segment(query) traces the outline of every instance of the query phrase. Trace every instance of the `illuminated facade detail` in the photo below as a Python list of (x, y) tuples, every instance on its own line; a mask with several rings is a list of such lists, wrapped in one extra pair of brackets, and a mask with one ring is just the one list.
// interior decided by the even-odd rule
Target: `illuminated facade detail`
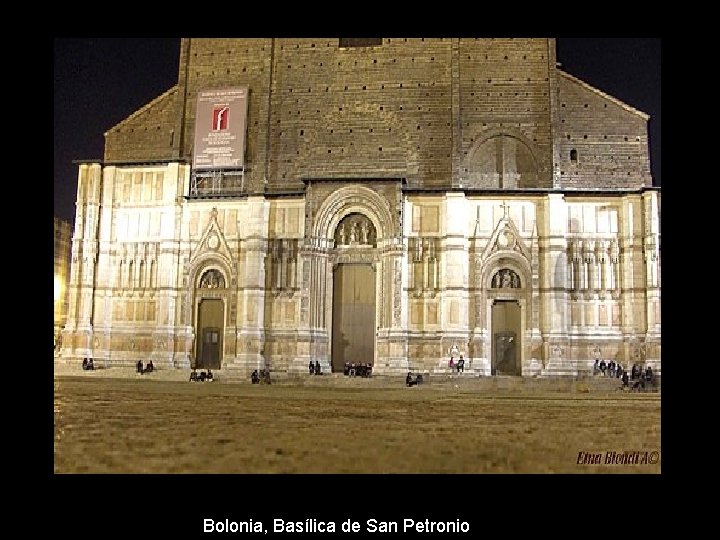
[[(348, 359), (374, 364), (374, 373), (448, 372), (448, 351), (454, 346), (466, 358), (466, 375), (570, 376), (591, 371), (595, 350), (627, 367), (638, 361), (660, 372), (660, 194), (650, 179), (646, 115), (556, 68), (554, 39), (391, 39), (372, 46), (338, 46), (338, 39), (183, 39), (178, 84), (107, 132), (104, 160), (80, 164), (67, 324), (63, 333), (62, 362), (93, 356), (97, 365), (133, 365), (140, 359), (168, 368), (207, 366), (244, 376), (258, 367), (305, 374), (309, 360), (318, 360), (326, 373)], [(202, 113), (203, 135), (196, 138), (198, 93), (246, 91), (238, 109), (246, 115), (238, 129), (234, 106), (210, 100)], [(209, 134), (243, 133), (242, 146), (209, 145)], [(197, 163), (198, 139), (207, 160)], [(228, 160), (209, 159), (227, 150)]]
[(68, 290), (70, 271), (72, 229), (70, 221), (54, 218), (54, 262), (53, 285), (54, 315), (54, 333), (56, 348), (58, 347), (61, 331), (67, 321), (68, 305)]

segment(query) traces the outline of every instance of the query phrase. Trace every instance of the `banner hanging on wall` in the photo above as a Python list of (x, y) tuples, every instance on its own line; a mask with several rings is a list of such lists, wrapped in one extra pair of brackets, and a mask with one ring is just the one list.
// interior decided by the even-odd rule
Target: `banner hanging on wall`
[(236, 87), (223, 89), (199, 91), (197, 99), (193, 162), (193, 169), (198, 170), (223, 169), (241, 169), (244, 165), (245, 139), (248, 102), (248, 87)]

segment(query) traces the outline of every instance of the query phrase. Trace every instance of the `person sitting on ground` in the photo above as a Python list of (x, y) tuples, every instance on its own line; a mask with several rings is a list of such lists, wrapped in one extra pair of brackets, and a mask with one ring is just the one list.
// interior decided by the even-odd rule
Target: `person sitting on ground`
[(414, 380), (411, 372), (408, 372), (406, 378), (406, 386), (411, 387), (417, 384), (418, 383)]
[[(321, 367), (318, 360), (315, 361), (315, 366), (314, 371), (315, 375), (321, 375)], [(269, 376), (269, 373), (268, 374)]]
[(641, 370), (638, 378), (634, 384), (632, 388), (634, 390), (644, 390), (645, 386), (645, 375), (644, 375)]
[(136, 372), (140, 374), (144, 373), (143, 372), (143, 365), (141, 360), (138, 360), (138, 361), (136, 365)]
[(213, 375), (213, 374), (210, 368), (209, 368), (207, 373), (207, 377), (206, 378), (208, 382), (212, 382), (214, 380)]
[(154, 370), (154, 366), (152, 361), (149, 361), (146, 367), (145, 371), (149, 373), (153, 372)]
[(464, 374), (464, 365), (465, 361), (463, 356), (461, 355), (460, 354), (457, 365), (457, 373), (463, 372)]
[(314, 364), (312, 360), (310, 360), (308, 366), (310, 376), (311, 374), (312, 376), (315, 372), (315, 368)]
[(252, 384), (259, 384), (260, 380), (259, 374), (257, 369), (253, 371), (251, 375), (251, 380)]
[(205, 371), (201, 371), (198, 377), (198, 381), (201, 382), (205, 382), (206, 378), (206, 373)]
[(194, 368), (191, 372), (189, 379), (190, 382), (197, 382), (198, 379), (197, 374), (195, 369)]

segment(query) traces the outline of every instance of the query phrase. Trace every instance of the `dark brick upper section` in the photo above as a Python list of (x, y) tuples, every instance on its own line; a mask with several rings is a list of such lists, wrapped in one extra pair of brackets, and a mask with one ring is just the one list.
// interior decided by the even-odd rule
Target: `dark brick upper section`
[[(559, 123), (555, 140), (559, 157), (557, 165), (560, 171), (560, 186), (567, 188), (631, 188), (643, 185), (652, 186), (648, 147), (647, 115), (594, 88), (573, 76), (559, 70)], [(572, 148), (577, 151), (577, 160), (573, 162), (570, 158)]]
[(178, 98), (177, 86), (175, 86), (128, 117), (105, 133), (106, 142), (104, 159), (108, 161), (123, 160), (143, 160), (166, 159), (174, 157), (173, 147), (174, 132)]
[(250, 88), (247, 128), (246, 177), (250, 191), (301, 189), (306, 178), (406, 178), (410, 187), (544, 188), (627, 189), (651, 184), (647, 134), (647, 116), (556, 68), (555, 39), (383, 38), (381, 46), (340, 48), (338, 38), (268, 39), (182, 39), (178, 85), (107, 132), (105, 160), (191, 158), (197, 91), (238, 85)]

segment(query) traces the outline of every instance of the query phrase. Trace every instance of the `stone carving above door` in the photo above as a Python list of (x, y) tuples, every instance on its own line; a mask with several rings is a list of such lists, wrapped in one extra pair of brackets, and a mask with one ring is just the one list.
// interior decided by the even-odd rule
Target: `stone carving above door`
[(346, 216), (341, 220), (336, 229), (334, 238), (336, 247), (371, 246), (376, 246), (377, 237), (374, 225), (367, 217), (359, 213), (353, 213)]
[(521, 288), (522, 286), (520, 278), (516, 272), (508, 268), (504, 268), (497, 271), (494, 275), (491, 281), (491, 288), (495, 289), (514, 288)]
[(207, 289), (225, 288), (225, 278), (219, 270), (214, 269), (210, 269), (204, 273), (201, 279), (200, 284), (200, 288)]

